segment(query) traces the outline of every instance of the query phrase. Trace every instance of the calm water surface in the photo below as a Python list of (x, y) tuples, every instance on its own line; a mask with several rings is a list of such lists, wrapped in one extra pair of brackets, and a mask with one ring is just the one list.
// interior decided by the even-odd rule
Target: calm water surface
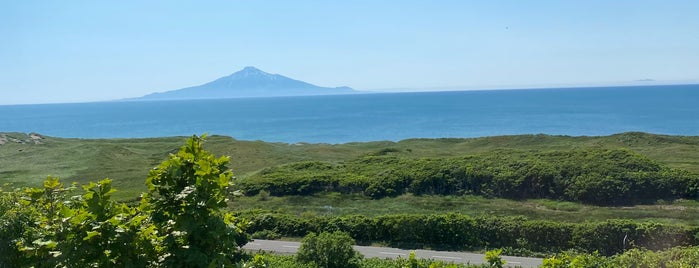
[(605, 135), (630, 131), (640, 131), (660, 134), (699, 135), (699, 85), (676, 85), (670, 86), (479, 91), (375, 94), (331, 96), (148, 102), (107, 102), (97, 103), (0, 106), (0, 132), (34, 132), (58, 137), (95, 138), (118, 138), (176, 136), (206, 133), (232, 136), (237, 139), (286, 142), (341, 143), (355, 141), (390, 140), (395, 141), (408, 138), (473, 137), (516, 134)]

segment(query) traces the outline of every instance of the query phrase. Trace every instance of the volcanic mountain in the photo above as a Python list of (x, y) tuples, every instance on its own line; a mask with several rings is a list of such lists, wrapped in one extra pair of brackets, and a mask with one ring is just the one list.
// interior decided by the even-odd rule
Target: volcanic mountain
[(326, 95), (349, 94), (358, 92), (348, 87), (336, 87), (334, 88), (322, 87), (301, 81), (292, 79), (278, 74), (270, 74), (253, 67), (245, 67), (245, 68), (228, 76), (222, 77), (211, 82), (196, 86), (146, 95), (132, 100), (174, 100), (197, 99), (237, 98), (256, 97), (297, 96)]

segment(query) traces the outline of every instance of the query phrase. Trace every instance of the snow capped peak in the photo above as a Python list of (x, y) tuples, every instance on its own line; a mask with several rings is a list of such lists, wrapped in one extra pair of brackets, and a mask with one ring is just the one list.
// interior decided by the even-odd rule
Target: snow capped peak
[(264, 72), (260, 70), (253, 66), (247, 66), (243, 68), (240, 72)]
[(237, 79), (246, 78), (257, 78), (268, 79), (272, 80), (277, 79), (277, 75), (272, 74), (268, 73), (265, 72), (252, 66), (247, 66), (241, 70), (237, 72), (236, 72), (229, 76), (231, 78)]

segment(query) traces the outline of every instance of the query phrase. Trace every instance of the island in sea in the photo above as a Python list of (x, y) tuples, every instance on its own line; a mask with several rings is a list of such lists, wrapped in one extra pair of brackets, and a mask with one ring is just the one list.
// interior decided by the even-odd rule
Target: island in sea
[(348, 87), (322, 87), (277, 74), (271, 74), (250, 66), (232, 74), (201, 85), (174, 90), (150, 94), (137, 98), (127, 99), (140, 101), (147, 100), (179, 100), (202, 99), (239, 98), (262, 97), (299, 96), (330, 95), (350, 94), (358, 92)]

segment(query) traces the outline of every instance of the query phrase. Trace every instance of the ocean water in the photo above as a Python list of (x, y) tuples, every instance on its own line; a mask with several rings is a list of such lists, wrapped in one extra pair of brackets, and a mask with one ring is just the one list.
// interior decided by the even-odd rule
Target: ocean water
[(330, 96), (173, 101), (135, 102), (109, 102), (72, 104), (10, 105), (0, 106), (0, 132), (33, 132), (57, 137), (92, 138), (119, 138), (177, 136), (207, 133), (231, 136), (240, 140), (259, 140), (277, 142), (345, 143), (354, 141), (397, 140), (412, 138), (472, 137), (520, 134), (549, 134), (579, 136), (606, 135), (631, 131), (679, 135), (699, 135), (699, 85), (675, 85), (667, 86), (575, 88), (571, 89), (544, 89), (372, 94)]

